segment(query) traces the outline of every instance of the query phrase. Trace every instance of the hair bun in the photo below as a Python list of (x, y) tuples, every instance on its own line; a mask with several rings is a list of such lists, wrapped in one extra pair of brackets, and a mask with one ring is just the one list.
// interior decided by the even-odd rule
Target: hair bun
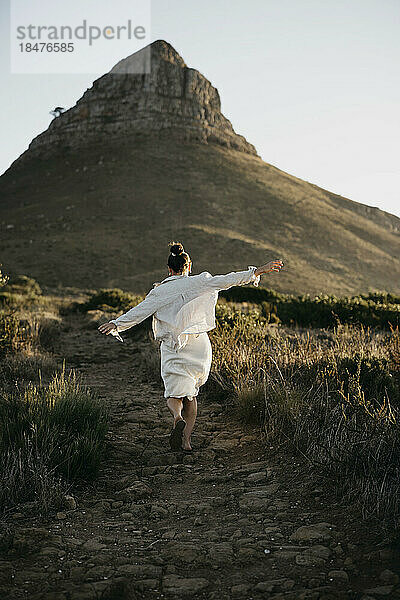
[(185, 253), (183, 245), (179, 242), (172, 242), (169, 244), (170, 248), (170, 253), (174, 255), (179, 255)]

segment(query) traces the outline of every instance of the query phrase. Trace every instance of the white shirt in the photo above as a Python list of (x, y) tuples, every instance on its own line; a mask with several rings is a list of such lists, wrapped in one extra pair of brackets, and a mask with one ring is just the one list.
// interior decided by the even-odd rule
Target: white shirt
[(252, 282), (257, 287), (261, 276), (254, 275), (257, 267), (249, 266), (248, 270), (213, 276), (206, 271), (194, 276), (186, 274), (169, 276), (161, 282), (153, 284), (153, 288), (140, 303), (125, 313), (110, 322), (117, 326), (116, 332), (122, 332), (141, 322), (153, 314), (152, 327), (155, 339), (166, 343), (177, 351), (186, 344), (188, 334), (202, 333), (215, 328), (215, 307), (218, 297), (218, 291), (239, 285), (244, 285)]

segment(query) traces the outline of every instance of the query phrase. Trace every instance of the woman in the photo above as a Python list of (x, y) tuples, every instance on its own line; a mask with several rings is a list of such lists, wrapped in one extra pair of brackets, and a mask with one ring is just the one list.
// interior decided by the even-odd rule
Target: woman
[(192, 261), (180, 242), (171, 242), (170, 247), (170, 255), (168, 259), (168, 277), (153, 287), (142, 302), (117, 318), (99, 326), (99, 331), (104, 334), (117, 334), (141, 322), (153, 314), (152, 326), (155, 339), (161, 341), (161, 374), (165, 389), (164, 396), (167, 400), (167, 405), (173, 416), (173, 427), (170, 437), (170, 447), (174, 450), (192, 451), (190, 439), (197, 413), (197, 397), (200, 387), (207, 381), (211, 365), (212, 351), (207, 332), (215, 327), (215, 308), (219, 290), (250, 283), (258, 286), (261, 274), (280, 270), (283, 265), (282, 260), (273, 260), (260, 267), (250, 266), (248, 270), (213, 276), (206, 271), (190, 277)]

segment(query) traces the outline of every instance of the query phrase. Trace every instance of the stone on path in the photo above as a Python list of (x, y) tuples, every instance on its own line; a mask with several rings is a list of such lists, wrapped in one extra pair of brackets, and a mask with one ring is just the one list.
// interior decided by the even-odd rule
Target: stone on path
[(328, 547), (320, 545), (316, 545), (312, 547), (305, 550), (300, 554), (296, 556), (296, 563), (299, 565), (322, 565), (328, 560), (331, 555), (331, 551)]
[(176, 597), (183, 596), (191, 596), (207, 588), (209, 584), (208, 580), (204, 578), (186, 578), (171, 574), (164, 577), (162, 583), (163, 591), (168, 594), (172, 595), (176, 595)]
[(139, 578), (153, 579), (161, 577), (162, 572), (162, 568), (157, 565), (145, 564), (127, 564), (129, 563), (120, 565), (117, 569), (119, 573), (132, 576)]
[(372, 596), (373, 597), (390, 597), (394, 587), (393, 585), (388, 585), (384, 586), (377, 586), (377, 587), (365, 590), (365, 593)]
[(135, 501), (150, 496), (152, 493), (152, 489), (148, 485), (141, 481), (137, 481), (130, 486), (124, 489), (117, 492), (116, 496), (122, 500), (127, 502), (131, 501)]
[(381, 572), (379, 577), (382, 583), (386, 585), (396, 585), (399, 581), (399, 576), (395, 573), (389, 569), (385, 569), (385, 570)]
[(332, 539), (332, 532), (329, 527), (326, 523), (320, 523), (312, 525), (307, 525), (299, 527), (289, 538), (293, 541), (307, 542), (322, 541), (328, 541)]
[(74, 497), (70, 495), (66, 495), (64, 498), (64, 505), (65, 509), (70, 510), (75, 510), (77, 506), (77, 503)]
[(82, 545), (82, 549), (84, 550), (93, 551), (101, 550), (107, 547), (106, 544), (102, 543), (99, 538), (92, 538), (94, 539), (90, 539)]
[(61, 542), (61, 538), (58, 536), (51, 533), (43, 528), (38, 528), (30, 527), (21, 529), (14, 534), (12, 548), (15, 553), (23, 555), (26, 554), (31, 554), (37, 552), (45, 545), (60, 546)]
[(329, 580), (336, 584), (347, 584), (349, 581), (349, 577), (346, 571), (340, 570), (333, 570), (329, 571), (327, 576)]
[(261, 472), (251, 473), (247, 476), (246, 481), (250, 483), (256, 483), (267, 480), (266, 479), (267, 475), (266, 471), (259, 471)]
[(163, 548), (162, 553), (165, 559), (175, 562), (180, 563), (191, 563), (199, 559), (201, 555), (201, 548), (197, 545), (190, 542), (183, 542), (179, 540), (173, 540), (166, 544)]

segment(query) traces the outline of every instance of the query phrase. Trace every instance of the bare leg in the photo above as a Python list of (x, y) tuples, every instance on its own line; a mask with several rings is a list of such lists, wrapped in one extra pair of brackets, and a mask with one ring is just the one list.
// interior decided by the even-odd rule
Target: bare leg
[(174, 427), (179, 420), (182, 420), (182, 414), (183, 403), (182, 398), (178, 398), (171, 397), (167, 398), (167, 405), (170, 411), (174, 418)]
[(183, 413), (186, 424), (183, 433), (182, 441), (182, 445), (183, 449), (191, 449), (190, 439), (193, 428), (196, 420), (197, 412), (197, 397), (192, 397), (191, 401), (187, 398), (184, 399), (183, 408)]

